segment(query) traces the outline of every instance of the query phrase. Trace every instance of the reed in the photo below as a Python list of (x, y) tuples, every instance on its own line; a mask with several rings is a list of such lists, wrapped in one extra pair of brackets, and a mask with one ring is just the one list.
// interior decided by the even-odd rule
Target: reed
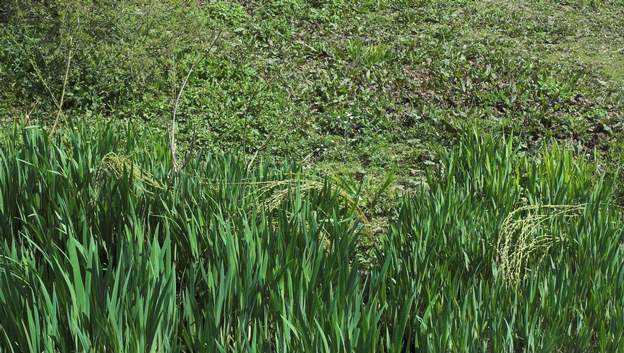
[(397, 218), (380, 237), (373, 264), (361, 265), (358, 243), (368, 234), (365, 210), (345, 184), (306, 176), (294, 165), (273, 165), (259, 159), (251, 168), (243, 156), (233, 154), (196, 156), (169, 185), (170, 154), (166, 142), (112, 125), (91, 124), (49, 135), (39, 127), (16, 127), (0, 145), (0, 350), (8, 352), (527, 352), (561, 351), (618, 352), (624, 345), (624, 310), (623, 233), (621, 209), (612, 206), (613, 185), (594, 168), (565, 148), (555, 146), (534, 158), (515, 150), (511, 139), (502, 142), (467, 134), (458, 146), (441, 155), (442, 167), (428, 178), (428, 187), (401, 200)]

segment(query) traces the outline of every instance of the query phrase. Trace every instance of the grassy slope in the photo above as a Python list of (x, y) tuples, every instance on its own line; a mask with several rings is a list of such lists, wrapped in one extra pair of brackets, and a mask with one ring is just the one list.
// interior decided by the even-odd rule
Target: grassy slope
[[(435, 161), (436, 148), (452, 144), (459, 131), (474, 128), (496, 135), (514, 130), (519, 143), (530, 149), (553, 137), (590, 149), (596, 147), (607, 152), (620, 145), (623, 86), (621, 65), (624, 60), (621, 17), (624, 11), (621, 1), (595, 3), (578, 1), (318, 1), (286, 0), (266, 2), (252, 1), (208, 1), (202, 10), (222, 35), (215, 51), (194, 70), (180, 108), (183, 136), (189, 137), (196, 128), (200, 145), (213, 149), (237, 149), (293, 158), (314, 166), (319, 171), (335, 174), (364, 175), (380, 178), (389, 170), (400, 175), (402, 187), (410, 189), (420, 181), (422, 168)], [(149, 82), (134, 95), (103, 104), (113, 117), (139, 116), (160, 129), (167, 125), (173, 93), (183, 73), (178, 72), (170, 82)], [(77, 98), (88, 93), (89, 80), (83, 76), (70, 83), (67, 107), (79, 116), (91, 108)], [(130, 10), (123, 21), (131, 23), (145, 21)], [(20, 109), (30, 111), (36, 103), (28, 103)], [(104, 67), (109, 64), (97, 64), (91, 71)], [(135, 60), (145, 60), (138, 53)]]
[[(53, 138), (35, 127), (3, 136), (0, 151), (0, 266), (0, 348), (11, 347), (19, 351), (67, 351), (103, 347), (112, 351), (283, 351), (400, 351), (403, 347), (432, 351), (618, 351), (623, 341), (622, 213), (614, 204), (611, 182), (597, 178), (602, 169), (613, 170), (623, 163), (621, 50), (622, 2), (592, 3), (541, 1), (288, 1), (208, 1), (203, 10), (223, 35), (214, 52), (193, 71), (180, 109), (181, 137), (189, 139), (195, 126), (202, 148), (246, 151), (247, 157), (204, 155), (193, 161), (176, 182), (168, 187), (171, 160), (163, 131), (169, 119), (171, 97), (186, 65), (168, 82), (143, 78), (135, 93), (127, 69), (147, 68), (159, 51), (133, 51), (135, 43), (113, 43), (88, 63), (78, 54), (72, 67), (64, 117), (77, 119), (94, 115), (145, 120), (130, 133), (116, 124), (61, 131)], [(247, 158), (255, 153), (294, 158), (320, 173), (372, 177), (373, 195), (386, 171), (398, 173), (400, 189), (409, 190), (423, 183), (425, 168), (436, 168), (423, 190), (400, 201), (361, 197), (357, 184), (342, 182), (323, 185), (316, 179), (293, 177), (291, 170)], [(19, 50), (4, 45), (0, 50), (0, 76), (10, 89), (2, 90), (0, 111), (29, 112), (33, 120), (56, 112), (25, 63), (9, 61)], [(551, 137), (578, 147), (574, 150), (553, 148), (537, 152)], [(124, 52), (138, 62), (126, 63), (106, 55), (106, 50)], [(143, 16), (129, 10), (120, 17), (133, 26)], [(577, 157), (593, 149), (600, 152), (598, 164)], [(122, 171), (131, 161), (142, 169), (130, 177)], [(47, 75), (56, 93), (63, 75)], [(513, 132), (514, 141), (500, 144), (500, 135)], [(370, 247), (371, 230), (385, 233)], [(109, 101), (89, 96), (104, 86), (103, 94)], [(361, 221), (371, 213), (389, 215), (393, 216)], [(464, 138), (468, 129), (478, 130), (476, 136)], [(299, 185), (291, 194), (285, 186)]]
[[(623, 10), (617, 3), (596, 6), (564, 5), (552, 2), (516, 2), (512, 5), (499, 1), (411, 2), (322, 3), (317, 6), (295, 2), (282, 2), (276, 5), (227, 5), (228, 11), (246, 14), (236, 25), (226, 47), (226, 56), (251, 73), (251, 77), (219, 83), (226, 95), (243, 96), (252, 101), (238, 104), (257, 107), (247, 121), (238, 122), (249, 128), (220, 129), (219, 124), (241, 115), (238, 105), (213, 112), (222, 116), (213, 123), (206, 120), (206, 142), (233, 142), (248, 139), (251, 146), (264, 145), (265, 141), (279, 153), (294, 154), (322, 164), (322, 169), (347, 172), (393, 170), (407, 178), (431, 158), (430, 152), (439, 144), (448, 144), (458, 131), (474, 126), (493, 132), (515, 130), (529, 147), (548, 137), (563, 139), (588, 147), (605, 147), (622, 114), (621, 92), (623, 84), (618, 75), (618, 60), (622, 60), (620, 33), (624, 28), (618, 19)], [(247, 81), (258, 79), (262, 93), (251, 97), (241, 89)], [(609, 56), (593, 53), (593, 47), (601, 47)], [(219, 98), (206, 101), (207, 105), (215, 105)]]

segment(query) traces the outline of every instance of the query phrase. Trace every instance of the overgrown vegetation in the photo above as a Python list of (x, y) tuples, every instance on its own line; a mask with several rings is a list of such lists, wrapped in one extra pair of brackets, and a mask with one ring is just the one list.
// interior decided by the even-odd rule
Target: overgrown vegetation
[(419, 1), (273, 0), (269, 1), (103, 0), (6, 0), (0, 6), (0, 352), (620, 352), (624, 346), (624, 231), (623, 222), (624, 110), (624, 4), (620, 1), (485, 0)]
[(52, 1), (8, 0), (11, 15), (2, 29), (0, 57), (0, 79), (8, 88), (2, 90), (2, 110), (11, 117), (29, 113), (30, 118), (45, 121), (55, 118), (70, 55), (71, 59), (63, 104), (64, 120), (92, 119), (94, 115), (146, 123), (158, 129), (167, 128), (175, 95), (193, 63), (197, 62), (180, 103), (181, 138), (191, 139), (195, 132), (199, 146), (215, 150), (243, 149), (247, 152), (304, 160), (319, 169), (334, 169), (351, 176), (363, 172), (380, 179), (388, 169), (401, 176), (403, 187), (410, 188), (420, 178), (409, 170), (420, 170), (431, 161), (431, 152), (455, 139), (460, 131), (477, 126), (486, 134), (512, 131), (527, 148), (536, 148), (553, 137), (591, 149), (609, 150), (614, 141), (622, 142), (623, 89), (621, 76), (611, 68), (624, 64), (622, 10), (620, 2), (525, 0), (512, 3), (499, 1), (317, 1), (303, 0), (247, 1), (97, 1), (56, 0)]
[[(168, 184), (170, 163), (167, 145), (136, 139), (137, 134), (108, 126), (68, 132), (53, 138), (37, 127), (16, 128), (0, 154), (0, 228), (3, 235), (0, 280), (0, 325), (4, 350), (23, 352), (214, 352), (300, 352), (350, 352), (457, 351), (468, 352), (619, 351), (623, 340), (624, 293), (622, 213), (613, 204), (612, 182), (596, 174), (595, 167), (556, 145), (544, 151), (538, 161), (519, 153), (509, 144), (471, 136), (443, 157), (443, 174), (430, 177), (428, 188), (402, 200), (398, 218), (380, 240), (376, 262), (365, 267), (357, 258), (358, 241), (366, 234), (366, 226), (340, 188), (327, 184), (311, 188), (295, 167), (269, 167), (262, 162), (250, 169), (244, 160), (230, 155), (208, 155), (193, 160), (172, 184)], [(279, 193), (279, 208), (269, 205)], [(111, 159), (116, 159), (123, 168), (112, 167)]]

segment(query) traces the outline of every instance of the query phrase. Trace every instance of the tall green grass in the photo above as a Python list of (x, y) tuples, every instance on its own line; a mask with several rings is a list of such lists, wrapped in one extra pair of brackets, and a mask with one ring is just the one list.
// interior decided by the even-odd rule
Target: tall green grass
[(428, 187), (402, 200), (398, 218), (380, 239), (376, 264), (365, 268), (358, 263), (358, 241), (368, 234), (359, 209), (332, 183), (306, 180), (294, 165), (251, 164), (236, 155), (197, 156), (177, 178), (169, 177), (170, 155), (165, 143), (111, 126), (80, 127), (51, 137), (38, 127), (16, 127), (0, 145), (0, 350), (10, 352), (545, 352), (549, 351), (616, 352), (624, 345), (624, 283), (622, 214), (612, 202), (613, 186), (588, 163), (575, 158), (569, 150), (555, 145), (534, 159), (515, 150), (512, 144), (471, 135), (442, 157), (441, 169), (429, 177)]

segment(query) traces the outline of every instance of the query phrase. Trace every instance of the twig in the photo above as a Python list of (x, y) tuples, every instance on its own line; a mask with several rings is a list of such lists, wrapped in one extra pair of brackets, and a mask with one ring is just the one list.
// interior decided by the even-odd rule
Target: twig
[(269, 142), (272, 137), (272, 134), (270, 134), (265, 140), (261, 146), (257, 148), (254, 154), (249, 162), (248, 161), (247, 167), (246, 169), (248, 173), (250, 172), (251, 168), (257, 157), (259, 152), (265, 148)]
[(73, 38), (70, 37), (70, 47), (68, 52), (68, 56), (67, 60), (63, 86), (60, 101), (56, 99), (56, 97), (45, 79), (41, 71), (36, 63), (32, 54), (27, 52), (19, 42), (13, 41), (20, 49), (28, 55), (28, 59), (36, 74), (39, 79), (50, 96), (53, 102), (57, 107), (57, 114), (51, 132), (51, 137), (55, 131), (62, 113), (62, 107), (68, 79), (72, 56), (72, 48)]
[[(173, 171), (171, 178), (175, 177), (186, 165), (190, 159), (191, 151), (192, 153), (194, 147), (196, 134), (195, 133), (189, 151), (187, 151), (184, 162), (181, 164), (178, 163), (177, 152), (177, 146), (175, 136), (177, 119), (177, 112), (182, 95), (190, 77), (196, 65), (200, 62), (201, 56), (198, 56), (191, 66), (182, 83), (180, 90), (179, 90), (175, 100), (172, 115), (172, 119), (170, 131), (170, 151), (171, 149)], [(220, 31), (215, 37), (206, 51), (210, 52), (220, 37), (222, 32)]]
[(16, 40), (12, 39), (13, 44), (21, 50), (21, 51), (27, 55), (29, 63), (30, 63), (34, 70), (38, 79), (39, 79), (50, 96), (55, 105), (58, 107), (58, 102), (54, 94), (44, 78), (42, 73), (34, 59), (32, 53), (28, 52), (21, 43), (17, 42)]
[(68, 80), (70, 67), (72, 58), (72, 38), (70, 38), (70, 48), (69, 48), (67, 61), (64, 79), (61, 95), (58, 104), (58, 109), (56, 117), (51, 131), (49, 136), (53, 136), (55, 132), (61, 116), (62, 114), (62, 108)]
[(179, 105), (179, 101), (181, 97), (189, 78), (193, 71), (195, 66), (199, 62), (196, 60), (191, 66), (183, 82), (175, 100), (174, 105), (172, 116), (172, 122), (170, 132), (170, 146), (172, 157), (173, 168), (174, 174), (178, 174), (179, 170), (179, 166), (177, 160), (177, 147), (175, 139), (176, 122), (177, 110)]
[(36, 108), (36, 107), (39, 102), (39, 100), (38, 97), (32, 105), (32, 107), (29, 112), (26, 113), (24, 123), (27, 126), (30, 122), (30, 117), (32, 113)]

